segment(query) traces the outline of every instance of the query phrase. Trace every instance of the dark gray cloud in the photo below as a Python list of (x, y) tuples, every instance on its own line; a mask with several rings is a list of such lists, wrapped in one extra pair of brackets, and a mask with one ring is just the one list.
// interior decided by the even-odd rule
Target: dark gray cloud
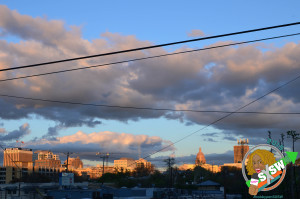
[(201, 134), (201, 136), (214, 137), (218, 137), (218, 135), (219, 133), (214, 132), (212, 133), (205, 133)]
[(212, 138), (206, 138), (202, 140), (205, 140), (203, 141), (210, 142), (218, 142)]
[(20, 126), (18, 130), (10, 131), (12, 132), (6, 132), (4, 129), (0, 136), (1, 141), (9, 141), (20, 140), (18, 139), (22, 138), (27, 135), (30, 134), (31, 130), (30, 132), (30, 127), (28, 123), (26, 123), (21, 126)]

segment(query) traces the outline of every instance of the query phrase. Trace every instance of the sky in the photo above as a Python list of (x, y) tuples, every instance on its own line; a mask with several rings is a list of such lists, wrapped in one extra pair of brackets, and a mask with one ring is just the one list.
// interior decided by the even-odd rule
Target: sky
[[(247, 2), (235, 1), (148, 1), (49, 1), (4, 1), (0, 4), (0, 69), (75, 57), (129, 49), (246, 30), (296, 22), (300, 22), (299, 1), (251, 1)], [(274, 139), (279, 140), (280, 134), (292, 130), (299, 130), (299, 115), (279, 115), (235, 114), (207, 127), (211, 123), (226, 115), (222, 113), (205, 113), (139, 110), (82, 106), (19, 99), (0, 96), (0, 142), (3, 147), (21, 146), (16, 140), (24, 141), (23, 147), (52, 150), (64, 157), (63, 152), (72, 151), (74, 157), (79, 155), (86, 165), (99, 165), (99, 158), (95, 154), (99, 152), (109, 152), (113, 154), (111, 159), (122, 157), (148, 157), (154, 164), (161, 165), (164, 158), (174, 155), (178, 165), (185, 163), (193, 163), (200, 146), (209, 163), (220, 164), (233, 162), (233, 147), (238, 139), (249, 139), (251, 146), (265, 142), (270, 130)], [(58, 74), (8, 81), (1, 81), (0, 95), (5, 95), (95, 104), (177, 109), (233, 111), (263, 95), (300, 74), (300, 36), (293, 36), (279, 39), (145, 60)], [(94, 65), (196, 49), (219, 45), (296, 33), (300, 31), (299, 26), (290, 27), (233, 36), (122, 54), (42, 66), (28, 69), (0, 72), (0, 80), (21, 76)], [(300, 112), (299, 104), (300, 98), (298, 87), (299, 80), (246, 107), (243, 111), (288, 112)], [(286, 137), (285, 145), (288, 150), (291, 146), (291, 139)], [(300, 150), (300, 144), (296, 143), (296, 151)], [(164, 148), (160, 153), (154, 153)]]

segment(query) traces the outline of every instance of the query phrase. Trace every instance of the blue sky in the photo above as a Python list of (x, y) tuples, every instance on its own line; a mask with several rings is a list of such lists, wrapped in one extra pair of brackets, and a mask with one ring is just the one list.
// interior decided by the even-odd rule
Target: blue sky
[[(13, 29), (8, 20), (0, 24), (0, 29), (4, 34), (0, 37), (9, 47), (0, 49), (3, 54), (10, 52), (6, 59), (0, 60), (3, 68), (13, 63), (18, 66), (27, 63), (38, 63), (41, 56), (53, 53), (47, 60), (56, 59), (55, 50), (64, 57), (71, 57), (101, 52), (107, 52), (121, 48), (132, 48), (136, 45), (159, 44), (195, 38), (188, 35), (194, 30), (200, 30), (207, 36), (233, 32), (300, 21), (299, 1), (250, 1), (246, 2), (232, 1), (129, 1), (2, 1), (2, 5), (8, 6), (9, 13), (17, 12), (20, 19), (30, 17), (26, 24), (14, 24)], [(32, 96), (43, 98), (70, 100), (92, 102), (110, 102), (127, 105), (129, 100), (145, 100), (140, 106), (158, 106), (169, 107), (174, 106), (191, 107), (195, 109), (221, 109), (232, 110), (252, 99), (256, 96), (291, 78), (300, 66), (287, 67), (298, 60), (291, 49), (298, 49), (300, 36), (296, 36), (252, 45), (234, 47), (218, 51), (209, 51), (207, 57), (204, 51), (199, 59), (194, 52), (190, 62), (201, 65), (217, 77), (214, 81), (205, 81), (190, 74), (186, 77), (174, 76), (174, 81), (168, 65), (173, 59), (154, 61), (150, 60), (141, 67), (133, 64), (134, 70), (127, 72), (141, 78), (157, 70), (156, 65), (162, 64), (166, 69), (169, 81), (157, 80), (157, 85), (147, 84), (151, 79), (140, 79), (136, 82), (127, 77), (128, 89), (132, 89), (131, 94), (139, 93), (137, 97), (132, 99), (126, 95), (120, 94), (120, 99), (112, 98), (116, 101), (107, 101), (94, 97), (99, 94), (106, 95), (104, 80), (89, 91), (87, 96), (91, 95), (90, 99), (84, 99), (86, 85), (88, 81), (82, 81), (78, 90), (83, 92), (82, 97), (75, 97), (76, 87), (75, 81), (84, 71), (69, 76), (65, 74), (60, 76), (63, 80), (60, 84), (75, 86), (69, 96), (62, 90), (56, 91), (55, 79), (46, 86), (48, 78), (29, 83), (27, 87), (5, 83), (7, 88), (2, 89), (2, 93), (23, 96)], [(58, 131), (55, 137), (71, 136), (79, 131), (86, 133), (109, 131), (137, 135), (158, 136), (163, 140), (174, 142), (208, 124), (219, 117), (218, 115), (198, 116), (194, 114), (172, 115), (165, 113), (140, 116), (136, 113), (131, 114), (105, 112), (105, 117), (88, 109), (63, 110), (58, 107), (37, 108), (26, 102), (26, 106), (32, 108), (27, 112), (30, 116), (8, 118), (4, 113), (1, 117), (2, 128), (8, 134), (28, 122), (31, 134), (22, 134), (21, 139), (29, 143), (29, 146), (34, 147), (34, 138), (40, 139), (47, 134), (49, 128), (64, 124)], [(276, 125), (281, 121), (279, 116), (273, 116), (261, 125), (259, 117), (248, 125), (237, 116), (227, 122), (222, 123), (218, 126), (210, 127), (176, 144), (174, 149), (161, 154), (168, 155), (175, 151), (176, 156), (188, 156), (197, 152), (200, 145), (205, 154), (221, 154), (233, 149), (234, 139), (251, 137), (254, 144), (262, 142), (260, 134), (266, 135), (266, 130), (273, 130), (277, 137), (279, 132), (285, 131), (296, 126), (297, 116), (285, 120), (296, 121), (285, 126)], [(200, 48), (222, 42), (251, 40), (299, 32), (299, 26), (286, 28), (186, 44), (153, 51), (153, 55), (168, 51), (172, 52), (184, 48)], [(285, 110), (294, 110), (298, 105), (298, 96), (292, 96), (293, 87), (261, 102), (253, 107), (253, 111), (270, 105), (268, 111)], [(59, 34), (68, 33), (82, 42), (72, 49), (68, 47), (72, 42), (64, 44), (65, 38), (51, 46), (46, 43), (56, 42), (49, 32), (59, 26), (48, 22), (54, 20), (63, 23), (63, 29)], [(62, 115), (65, 110), (69, 114), (91, 120), (99, 120), (102, 124), (90, 125), (76, 123), (68, 126)], [(245, 82), (239, 83), (239, 70), (231, 69), (226, 73), (220, 73), (222, 67), (229, 68), (236, 65), (252, 68), (254, 74), (242, 76)], [(12, 49), (32, 49), (41, 48), (41, 55), (24, 52), (24, 59), (18, 57), (21, 50), (17, 51)], [(290, 60), (282, 70), (278, 70), (276, 63), (282, 64), (286, 58)], [(258, 62), (247, 64), (253, 60), (252, 56), (267, 62), (261, 66)], [(39, 86), (43, 83), (42, 90), (36, 95), (30, 92)], [(281, 53), (284, 57), (274, 64), (270, 62)], [(206, 89), (207, 99), (196, 87)], [(115, 80), (111, 82), (118, 90), (121, 83)], [(73, 27), (80, 29), (80, 35), (70, 31)], [(1, 105), (6, 103), (15, 106), (21, 102), (7, 101)], [(81, 53), (79, 47), (86, 44), (87, 50)], [(107, 43), (103, 45), (97, 42), (104, 37)], [(285, 72), (281, 79), (272, 75)], [(146, 147), (143, 154), (151, 153), (151, 148)], [(40, 33), (33, 28), (41, 27), (44, 33)], [(128, 57), (115, 57), (105, 60), (123, 59)], [(115, 71), (106, 75), (111, 80)], [(99, 150), (109, 150), (100, 144)], [(245, 120), (252, 121), (253, 117), (246, 116)], [(233, 66), (230, 65), (229, 59), (235, 60)], [(221, 97), (216, 94), (226, 89)], [(14, 109), (14, 114), (18, 114), (21, 109)], [(195, 87), (190, 91), (183, 86)], [(211, 133), (216, 136), (200, 136)], [(12, 144), (13, 140), (7, 140), (6, 144)], [(197, 103), (205, 104), (197, 108)], [(185, 73), (179, 69), (176, 73)], [(184, 66), (191, 69), (195, 66)], [(27, 74), (33, 71), (23, 71)], [(144, 69), (144, 65), (151, 69)], [(266, 66), (267, 70), (260, 70)], [(152, 82), (156, 82), (155, 75)], [(181, 91), (188, 91), (183, 95)], [(56, 118), (55, 113), (61, 116)], [(185, 63), (191, 59), (186, 58)]]

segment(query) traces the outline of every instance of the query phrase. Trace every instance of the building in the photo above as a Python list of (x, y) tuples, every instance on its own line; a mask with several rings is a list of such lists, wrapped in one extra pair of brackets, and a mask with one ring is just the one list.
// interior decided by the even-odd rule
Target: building
[[(69, 158), (68, 163), (68, 169), (71, 170), (83, 168), (83, 163), (78, 156), (75, 158)], [(63, 163), (66, 165), (67, 165), (67, 160)]]
[(201, 146), (199, 149), (199, 152), (198, 152), (196, 157), (195, 164), (198, 166), (202, 164), (206, 164), (206, 160), (204, 155), (202, 151), (201, 150)]
[(184, 164), (180, 166), (179, 165), (178, 169), (183, 171), (186, 170), (193, 170), (195, 168), (195, 164)]
[(39, 151), (35, 151), (33, 155), (34, 167), (37, 168), (60, 168), (61, 166), (61, 161), (59, 160), (59, 156), (54, 154), (50, 151), (38, 150)]
[(27, 168), (32, 169), (33, 165), (33, 154), (32, 149), (20, 148), (7, 148), (4, 151), (3, 167), (12, 167)]
[(124, 171), (128, 170), (129, 171), (133, 171), (136, 167), (136, 163), (134, 159), (130, 158), (121, 158), (118, 160), (114, 160), (114, 168), (119, 171)]
[(27, 169), (29, 168), (20, 168), (22, 169), (15, 167), (8, 166), (6, 167), (0, 167), (0, 184), (8, 184), (12, 182), (10, 181), (16, 180), (21, 178), (19, 177), (25, 177), (32, 171)]
[(60, 160), (46, 159), (44, 160), (35, 160), (35, 166), (33, 167), (38, 168), (60, 168), (61, 166), (61, 162)]
[(207, 164), (203, 164), (199, 166), (213, 173), (217, 173), (220, 172), (220, 166), (216, 165)]
[(151, 167), (151, 162), (148, 161), (142, 158), (140, 158), (140, 159), (135, 161), (136, 163), (136, 167), (139, 168), (146, 168), (150, 169)]
[(224, 163), (221, 167), (222, 170), (222, 167), (233, 167), (240, 168), (241, 170), (242, 166), (242, 163)]
[[(96, 179), (101, 177), (103, 172), (103, 167), (99, 165), (96, 166), (98, 167), (92, 167), (76, 169), (73, 171), (76, 173), (80, 176), (84, 177), (88, 179)], [(114, 173), (114, 167), (112, 166), (104, 166), (104, 173)]]
[(38, 160), (44, 160), (48, 159), (59, 160), (59, 155), (53, 154), (54, 153), (48, 150), (38, 150), (34, 152), (33, 157), (33, 161)]
[(247, 140), (243, 139), (245, 140), (242, 140), (241, 139), (237, 141), (238, 145), (236, 146), (234, 146), (234, 163), (242, 163), (243, 159), (245, 155), (249, 150), (249, 146), (248, 144), (249, 142), (247, 138)]

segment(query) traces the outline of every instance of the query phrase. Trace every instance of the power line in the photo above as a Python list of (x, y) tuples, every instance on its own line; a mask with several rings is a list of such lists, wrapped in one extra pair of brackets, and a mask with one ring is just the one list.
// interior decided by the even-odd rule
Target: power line
[(145, 159), (153, 155), (166, 149), (171, 146), (172, 146), (185, 139), (203, 130), (212, 125), (217, 123), (222, 120), (234, 114), (252, 104), (256, 102), (270, 94), (278, 90), (299, 79), (300, 77), (300, 75), (298, 75), (298, 76), (279, 86), (263, 95), (250, 102), (243, 106), (242, 106), (234, 111), (214, 121), (207, 125), (202, 128), (195, 131), (174, 142), (173, 143), (166, 146), (161, 149), (158, 150), (150, 154), (143, 158)]
[(186, 43), (205, 40), (230, 36), (242, 34), (255, 32), (273, 29), (281, 28), (291, 26), (299, 25), (300, 23), (300, 22), (296, 22), (294, 23), (284, 24), (280, 25), (272, 26), (261, 28), (242, 31), (224, 34), (212, 36), (198, 38), (196, 39), (187, 40), (175, 42), (162, 44), (143, 47), (112, 52), (100, 54), (98, 54), (86, 56), (72, 58), (53, 61), (35, 64), (26, 65), (15, 67), (1, 69), (0, 72), (4, 71), (15, 70), (19, 69), (28, 68), (45, 65), (58, 63), (72, 61), (97, 57), (112, 55), (124, 53), (137, 51), (155, 48), (168, 46)]
[(239, 42), (228, 44), (210, 47), (198, 49), (191, 50), (178, 52), (174, 53), (169, 53), (161, 55), (152, 56), (140, 58), (133, 59), (122, 61), (115, 62), (97, 65), (85, 67), (76, 68), (50, 72), (37, 74), (33, 75), (24, 76), (11, 78), (5, 79), (0, 80), (0, 82), (3, 82), (13, 80), (22, 79), (26, 78), (42, 76), (46, 75), (55, 74), (74, 71), (87, 69), (105, 66), (114, 65), (118, 64), (131, 62), (144, 60), (149, 59), (157, 58), (174, 55), (189, 53), (193, 52), (202, 51), (206, 50), (219, 48), (223, 47), (227, 47), (231, 46), (238, 45), (263, 41), (281, 38), (293, 36), (300, 35), (300, 33), (297, 33), (293, 34), (283, 35), (279, 36), (266, 38), (254, 40), (249, 41)]
[(20, 99), (36, 101), (37, 101), (66, 104), (75, 105), (89, 106), (98, 107), (111, 108), (128, 109), (139, 110), (160, 111), (166, 111), (181, 112), (185, 112), (206, 113), (229, 113), (250, 114), (254, 114), (275, 115), (300, 115), (300, 112), (272, 112), (254, 111), (240, 112), (242, 111), (236, 112), (238, 111), (229, 111), (209, 110), (201, 110), (185, 109), (181, 109), (161, 108), (144, 107), (128, 106), (111, 105), (99, 104), (87, 103), (75, 102), (65, 101), (46, 99), (36, 98), (17, 96), (1, 94), (0, 95), (0, 96), (5, 97)]

